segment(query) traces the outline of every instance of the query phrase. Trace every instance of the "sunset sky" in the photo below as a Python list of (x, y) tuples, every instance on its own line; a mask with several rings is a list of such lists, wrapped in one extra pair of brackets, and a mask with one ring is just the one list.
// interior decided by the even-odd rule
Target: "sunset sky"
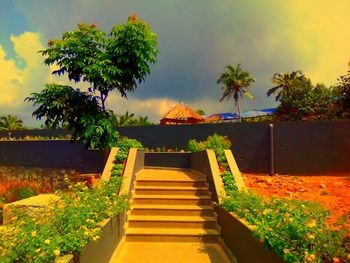
[(335, 84), (338, 76), (346, 74), (350, 57), (350, 0), (327, 0), (215, 0), (150, 0), (146, 1), (138, 0), (0, 0), (0, 115), (15, 114), (22, 118), (27, 126), (40, 126), (40, 122), (31, 117), (32, 105), (23, 100), (31, 93), (40, 91), (46, 83), (53, 82), (68, 83), (66, 79), (52, 76), (49, 67), (43, 65), (43, 58), (37, 51), (47, 47), (48, 39), (60, 38), (64, 32), (76, 29), (77, 22), (94, 23), (108, 34), (113, 25), (124, 23), (129, 15), (134, 14), (151, 25), (152, 30), (157, 33), (159, 54), (157, 63), (152, 67), (152, 72), (133, 94), (129, 94), (129, 100), (122, 99), (116, 91), (108, 100), (108, 107), (116, 113), (122, 114), (127, 111), (140, 115), (146, 115), (155, 122), (173, 106), (181, 101), (196, 109), (201, 108), (208, 114), (236, 111), (232, 101), (218, 102), (222, 91), (216, 83), (217, 78), (227, 64), (241, 64), (243, 69), (248, 70), (256, 80), (250, 91), (255, 96), (255, 101), (243, 100), (243, 110), (262, 109), (276, 106), (273, 97), (267, 99), (266, 92), (272, 85), (270, 79), (274, 73), (301, 70), (315, 83), (322, 82), (329, 86)]

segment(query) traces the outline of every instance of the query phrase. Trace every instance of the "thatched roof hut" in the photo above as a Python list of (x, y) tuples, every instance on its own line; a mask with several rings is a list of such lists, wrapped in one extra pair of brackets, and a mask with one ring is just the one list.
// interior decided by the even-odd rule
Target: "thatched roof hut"
[(175, 107), (170, 110), (161, 120), (160, 123), (161, 125), (178, 124), (194, 124), (205, 121), (204, 120), (204, 118), (189, 107), (181, 103), (178, 103)]

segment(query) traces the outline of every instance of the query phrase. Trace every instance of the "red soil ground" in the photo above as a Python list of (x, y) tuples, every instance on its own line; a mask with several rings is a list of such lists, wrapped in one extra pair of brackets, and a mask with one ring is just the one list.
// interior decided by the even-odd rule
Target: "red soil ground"
[(332, 215), (328, 222), (330, 224), (335, 222), (344, 215), (347, 215), (347, 224), (350, 228), (350, 174), (346, 174), (334, 176), (329, 175), (325, 176), (314, 175), (312, 176), (304, 176), (276, 175), (272, 176), (264, 174), (242, 174), (245, 180), (247, 187), (266, 197), (271, 196), (318, 202), (322, 204), (327, 208), (330, 209)]

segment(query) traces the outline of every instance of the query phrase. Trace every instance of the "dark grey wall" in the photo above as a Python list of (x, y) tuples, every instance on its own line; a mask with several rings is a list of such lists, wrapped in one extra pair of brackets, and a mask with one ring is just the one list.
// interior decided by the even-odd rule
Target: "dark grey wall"
[(167, 167), (180, 168), (190, 168), (191, 166), (191, 154), (189, 153), (145, 153), (144, 158), (144, 165), (147, 166)]
[(160, 147), (164, 146), (170, 148), (186, 149), (187, 144), (190, 139), (204, 140), (210, 135), (216, 133), (222, 135), (227, 135), (232, 142), (232, 150), (239, 166), (242, 171), (256, 173), (262, 172), (269, 173), (269, 147), (268, 124), (264, 123), (244, 123), (240, 124), (224, 123), (218, 124), (181, 125), (164, 126), (154, 125), (155, 126), (132, 127), (119, 127), (118, 130), (120, 134), (131, 138), (135, 138), (141, 141), (145, 147)]
[(34, 137), (38, 136), (45, 137), (62, 137), (66, 136), (70, 134), (67, 130), (59, 129), (55, 130), (45, 129), (35, 129), (31, 130), (17, 130), (9, 132), (7, 131), (0, 131), (0, 138), (5, 138), (9, 136), (9, 135), (13, 138), (23, 138), (27, 136)]
[[(292, 122), (284, 122), (274, 123), (274, 157), (275, 173), (284, 174), (338, 174), (350, 172), (350, 120), (332, 120), (334, 121)], [(232, 142), (232, 150), (240, 170), (247, 173), (270, 173), (270, 148), (269, 123), (223, 123), (221, 124), (178, 125), (170, 126), (121, 127), (117, 130), (123, 135), (140, 140), (147, 147), (153, 147), (186, 148), (188, 140), (192, 139), (203, 140), (215, 133), (222, 135), (227, 135)]]
[(0, 164), (5, 165), (11, 165), (48, 168), (62, 168), (75, 169), (83, 173), (96, 173), (102, 172), (104, 165), (104, 154), (102, 151), (88, 150), (81, 145), (77, 143), (72, 144), (69, 140), (52, 140), (50, 141), (0, 141)]
[(336, 121), (298, 122), (283, 122), (274, 124), (275, 154), (275, 168), (277, 173), (298, 174), (307, 174), (350, 173), (350, 120), (338, 120)]
[[(337, 174), (350, 172), (350, 120), (336, 120), (332, 121), (296, 122), (280, 122), (274, 124), (274, 144), (275, 172), (281, 174), (320, 174), (333, 173)], [(184, 149), (190, 139), (203, 140), (215, 133), (222, 135), (227, 135), (232, 142), (232, 150), (240, 170), (247, 173), (270, 173), (270, 146), (269, 123), (221, 123), (219, 124), (181, 125), (165, 126), (119, 127), (118, 131), (122, 135), (138, 139), (147, 147), (162, 147)], [(0, 141), (0, 164), (22, 164), (34, 166), (43, 162), (64, 168), (92, 169), (91, 172), (102, 164), (103, 156), (102, 152), (89, 152), (78, 144), (71, 145), (68, 141), (20, 142), (8, 142)], [(36, 135), (54, 136), (53, 132), (63, 136), (66, 131), (38, 130), (31, 131), (19, 131), (24, 138), (28, 134), (32, 136)], [(12, 136), (18, 135), (17, 131), (12, 133)], [(19, 148), (19, 153), (13, 152)], [(57, 158), (53, 158), (56, 154)]]

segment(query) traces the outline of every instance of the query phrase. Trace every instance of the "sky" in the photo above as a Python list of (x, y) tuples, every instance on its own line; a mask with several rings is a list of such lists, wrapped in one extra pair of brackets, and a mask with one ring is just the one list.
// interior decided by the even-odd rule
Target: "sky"
[(158, 45), (159, 53), (156, 64), (152, 66), (151, 73), (135, 92), (128, 95), (127, 100), (115, 92), (109, 96), (107, 106), (116, 113), (122, 114), (128, 111), (137, 115), (147, 116), (155, 123), (178, 102), (182, 102), (195, 109), (203, 109), (206, 114), (229, 112), (237, 112), (232, 100), (219, 102), (222, 92), (216, 81), (226, 65), (240, 63), (242, 68), (248, 71), (256, 81), (250, 88), (255, 100), (243, 99), (242, 106), (243, 111), (268, 108), (277, 106), (273, 97), (266, 97), (267, 90), (272, 87), (271, 77), (276, 73), (300, 70), (315, 83), (336, 84), (337, 78), (347, 72), (350, 59), (350, 0), (283, 0), (191, 0), (65, 0), (0, 0), (0, 115), (14, 114), (23, 119), (26, 126), (37, 127), (42, 123), (32, 117), (33, 105), (23, 100), (33, 92), (40, 92), (47, 83), (64, 83), (76, 87), (75, 83), (69, 83), (66, 77), (55, 77), (51, 73), (53, 69), (43, 64), (44, 59), (38, 51), (47, 48), (48, 39), (61, 39), (63, 32), (75, 30), (78, 23), (94, 23), (108, 34), (114, 25), (125, 23), (129, 15), (136, 14), (141, 20), (146, 21), (158, 36)]

